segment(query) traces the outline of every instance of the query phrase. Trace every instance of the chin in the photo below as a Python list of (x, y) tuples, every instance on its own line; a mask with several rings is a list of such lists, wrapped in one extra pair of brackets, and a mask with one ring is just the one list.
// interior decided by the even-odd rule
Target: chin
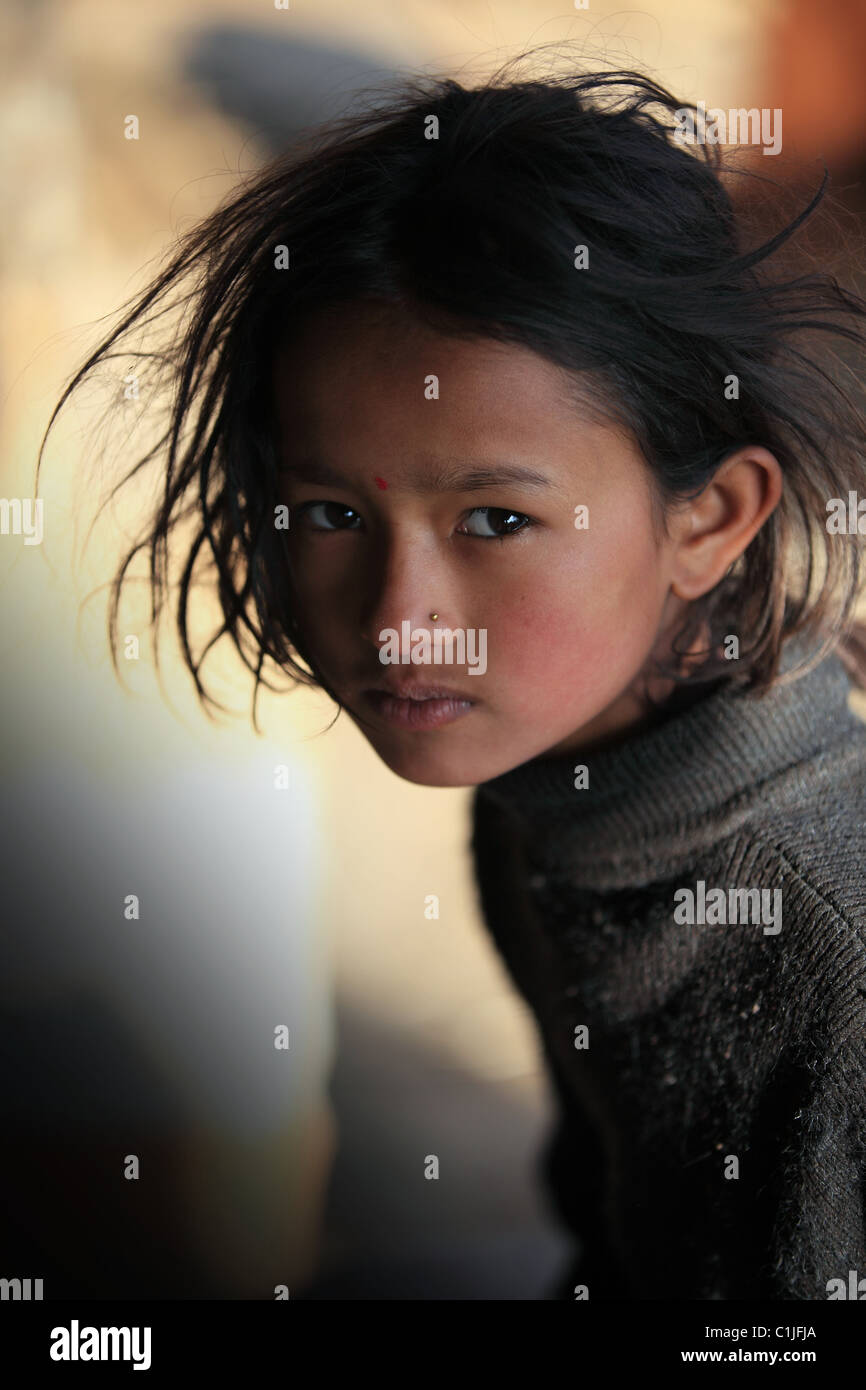
[(460, 771), (443, 767), (437, 767), (433, 764), (414, 766), (410, 763), (384, 760), (392, 771), (401, 779), (417, 785), (444, 788), (473, 787), (488, 779), (486, 774), (468, 778), (464, 769)]
[(439, 754), (431, 747), (429, 751), (420, 751), (414, 754), (394, 752), (375, 747), (376, 753), (394, 774), (403, 780), (422, 786), (446, 788), (474, 787), (496, 775), (500, 769), (474, 766), (467, 769), (466, 759), (459, 756)]

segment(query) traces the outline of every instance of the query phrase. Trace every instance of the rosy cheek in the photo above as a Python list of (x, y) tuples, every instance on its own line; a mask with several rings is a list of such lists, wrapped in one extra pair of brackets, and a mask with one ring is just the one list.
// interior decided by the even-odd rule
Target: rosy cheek
[(643, 656), (640, 645), (647, 623), (643, 611), (652, 600), (640, 578), (640, 564), (646, 564), (646, 557), (640, 555), (636, 568), (623, 548), (621, 535), (615, 550), (600, 546), (598, 554), (583, 553), (579, 564), (552, 561), (553, 574), (545, 584), (527, 584), (533, 596), (516, 595), (499, 614), (496, 630), (497, 647), (490, 637), (490, 659), (504, 675), (508, 671), (516, 684), (511, 688), (520, 716), (538, 717), (542, 711), (562, 714), (563, 702), (577, 702), (606, 697), (607, 684)]

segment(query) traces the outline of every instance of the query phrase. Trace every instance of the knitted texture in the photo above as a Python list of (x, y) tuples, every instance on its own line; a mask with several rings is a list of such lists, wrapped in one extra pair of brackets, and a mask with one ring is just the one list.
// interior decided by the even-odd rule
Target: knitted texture
[[(866, 813), (866, 727), (848, 707), (849, 679), (837, 657), (831, 655), (811, 671), (757, 699), (726, 683), (647, 729), (599, 751), (534, 760), (477, 787), (472, 800), (475, 871), (484, 917), (511, 978), (537, 1020), (542, 1055), (560, 1107), (557, 1127), (539, 1158), (539, 1171), (557, 1211), (577, 1237), (578, 1257), (555, 1296), (574, 1297), (574, 1284), (585, 1284), (590, 1299), (827, 1299), (829, 1281), (866, 1277), (866, 897), (862, 859)], [(576, 768), (587, 768), (588, 786), (575, 789)], [(781, 670), (790, 671), (796, 650), (788, 646)]]

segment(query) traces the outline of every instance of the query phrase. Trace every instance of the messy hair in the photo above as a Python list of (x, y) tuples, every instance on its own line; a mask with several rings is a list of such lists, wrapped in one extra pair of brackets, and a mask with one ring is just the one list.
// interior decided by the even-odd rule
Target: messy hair
[[(278, 672), (336, 695), (304, 646), (282, 531), (275, 526), (279, 474), (271, 364), (281, 344), (324, 307), (372, 300), (396, 305), (449, 335), (523, 345), (572, 374), (576, 400), (590, 400), (601, 417), (628, 430), (648, 468), (660, 510), (702, 491), (729, 453), (759, 443), (777, 456), (783, 473), (782, 499), (721, 583), (690, 606), (679, 641), (684, 652), (696, 631), (710, 632), (701, 679), (725, 634), (738, 633), (737, 679), (757, 696), (777, 680), (782, 646), (797, 631), (837, 649), (857, 682), (866, 685), (854, 609), (860, 586), (861, 536), (827, 530), (828, 500), (865, 487), (866, 417), (855, 395), (866, 303), (812, 259), (776, 255), (825, 198), (828, 173), (794, 219), (750, 248), (748, 218), (728, 186), (736, 174), (753, 186), (774, 182), (752, 168), (736, 169), (732, 151), (678, 139), (683, 113), (696, 109), (634, 70), (515, 78), (509, 65), (471, 89), (452, 79), (410, 76), (347, 115), (318, 127), (243, 181), (226, 201), (179, 239), (167, 263), (70, 381), (51, 416), (39, 453), (64, 402), (101, 361), (130, 354), (129, 333), (156, 322), (172, 302), (183, 309), (181, 332), (144, 355), (148, 377), (170, 387), (167, 428), (110, 495), (148, 464), (161, 463), (159, 501), (112, 581), (108, 625), (115, 672), (118, 606), (138, 552), (147, 552), (153, 630), (170, 599), (169, 544), (182, 520), (196, 522), (177, 583), (175, 617), (184, 657), (205, 710), (219, 705), (202, 682), (201, 667), (214, 643), (228, 635), (254, 679), (252, 718), (260, 686)], [(199, 566), (205, 565), (223, 618), (198, 656), (191, 648), (188, 610)]]

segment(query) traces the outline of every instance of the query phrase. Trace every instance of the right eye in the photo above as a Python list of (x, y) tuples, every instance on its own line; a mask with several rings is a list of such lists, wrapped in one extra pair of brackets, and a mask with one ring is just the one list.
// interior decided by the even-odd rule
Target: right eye
[[(352, 524), (352, 518), (361, 523), (361, 515), (346, 505), (327, 501), (316, 501), (303, 504), (295, 509), (305, 517), (305, 524), (312, 530), (331, 531), (358, 529), (356, 525)], [(319, 508), (319, 519), (314, 515)], [(347, 513), (349, 521), (347, 525)]]

